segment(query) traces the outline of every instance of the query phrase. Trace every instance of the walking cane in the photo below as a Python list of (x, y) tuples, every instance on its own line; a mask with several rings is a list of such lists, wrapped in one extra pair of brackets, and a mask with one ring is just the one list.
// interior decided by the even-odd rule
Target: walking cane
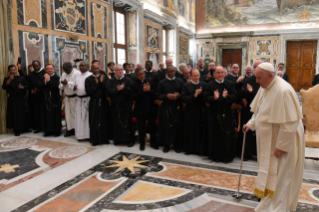
[[(241, 156), (240, 171), (239, 176), (238, 187), (237, 192), (233, 194), (233, 197), (237, 199), (238, 200), (242, 198), (242, 196), (239, 191), (240, 189), (241, 176), (242, 172), (242, 167), (244, 155), (245, 145), (246, 137), (246, 133), (245, 131), (243, 138), (242, 152)], [(244, 131), (247, 129), (243, 128)]]

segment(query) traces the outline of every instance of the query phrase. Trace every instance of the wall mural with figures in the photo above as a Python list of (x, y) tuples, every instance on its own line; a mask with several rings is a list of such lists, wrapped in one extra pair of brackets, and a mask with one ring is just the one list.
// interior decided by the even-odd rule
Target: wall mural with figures
[(110, 25), (109, 15), (110, 13), (110, 0), (12, 0), (12, 32), (13, 38), (12, 42), (20, 45), (13, 45), (15, 60), (17, 61), (18, 57), (22, 57), (22, 68), (26, 68), (34, 60), (40, 60), (43, 69), (45, 64), (51, 63), (55, 65), (56, 73), (62, 74), (62, 65), (65, 61), (74, 64), (74, 59), (81, 59), (84, 61), (89, 62), (96, 59), (100, 60), (102, 70), (108, 70), (106, 65), (109, 60), (109, 52), (110, 39), (108, 29)]
[[(281, 27), (294, 29), (305, 28), (315, 28), (319, 20), (319, 0), (196, 0), (196, 31), (200, 33), (209, 32), (214, 28), (214, 33), (218, 27), (219, 31), (229, 29), (233, 31), (260, 30), (262, 26), (271, 28), (282, 29)], [(262, 28), (264, 30), (268, 28)]]

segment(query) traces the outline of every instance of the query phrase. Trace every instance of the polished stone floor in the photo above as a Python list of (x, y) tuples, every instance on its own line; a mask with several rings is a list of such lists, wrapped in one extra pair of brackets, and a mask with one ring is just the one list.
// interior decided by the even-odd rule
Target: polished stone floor
[[(237, 188), (240, 160), (237, 158), (230, 164), (212, 162), (204, 157), (193, 155), (177, 154), (172, 150), (166, 154), (159, 150), (155, 150), (146, 145), (145, 151), (140, 151), (138, 145), (132, 147), (108, 145), (93, 147), (87, 142), (79, 142), (73, 137), (44, 137), (40, 134), (27, 133), (18, 138), (11, 135), (0, 135), (0, 211), (37, 211), (41, 212), (72, 211), (97, 211), (112, 212), (119, 211), (179, 212), (183, 211), (196, 212), (251, 212), (258, 203), (258, 199), (252, 194), (257, 174), (257, 162), (253, 160), (244, 162), (241, 189), (243, 196), (239, 202), (232, 197)], [(297, 210), (304, 212), (319, 211), (319, 162), (311, 160), (306, 160), (302, 189)], [(306, 155), (319, 157), (319, 150), (306, 148)]]

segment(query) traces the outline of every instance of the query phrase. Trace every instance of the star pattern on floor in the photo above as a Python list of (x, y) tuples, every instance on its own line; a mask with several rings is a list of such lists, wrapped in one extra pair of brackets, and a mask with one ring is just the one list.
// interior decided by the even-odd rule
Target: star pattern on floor
[(126, 168), (130, 170), (134, 175), (135, 173), (134, 167), (148, 168), (146, 167), (148, 166), (142, 165), (140, 164), (142, 163), (150, 161), (148, 160), (137, 161), (140, 157), (140, 155), (130, 160), (124, 155), (123, 156), (123, 160), (121, 161), (110, 160), (111, 162), (118, 163), (113, 165), (103, 167), (103, 168), (120, 167), (113, 173), (116, 173)]

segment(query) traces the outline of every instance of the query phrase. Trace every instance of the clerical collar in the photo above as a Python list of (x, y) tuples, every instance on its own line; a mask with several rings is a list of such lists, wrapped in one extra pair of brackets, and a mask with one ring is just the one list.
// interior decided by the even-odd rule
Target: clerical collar
[(49, 76), (52, 77), (56, 74), (54, 72), (52, 75)]
[(249, 77), (250, 77), (254, 75), (252, 74), (249, 76), (247, 74), (244, 76)]
[(202, 71), (200, 72), (204, 71), (204, 67), (203, 69), (199, 69), (199, 71)]
[(222, 81), (220, 81), (216, 79), (215, 80), (216, 82), (220, 84), (222, 84), (224, 82), (224, 78)]
[(267, 87), (266, 90), (270, 90), (275, 83), (276, 79), (277, 81), (277, 76), (274, 77), (274, 78)]
[(236, 75), (232, 73), (228, 73), (231, 75), (235, 77), (238, 77), (238, 74)]
[(94, 77), (96, 78), (100, 76), (100, 74), (96, 75), (93, 74)]
[(44, 69), (41, 69), (37, 72), (34, 73), (39, 73)]
[(124, 74), (123, 76), (119, 78), (115, 76), (116, 79), (118, 80), (122, 80), (124, 78)]
[(146, 70), (144, 71), (150, 73), (154, 71), (151, 69), (150, 71)]
[(195, 85), (199, 84), (200, 82), (199, 80), (197, 83), (192, 80), (191, 79), (191, 83)]
[(176, 77), (171, 78), (167, 77), (166, 78), (171, 81), (174, 80), (175, 80)]

